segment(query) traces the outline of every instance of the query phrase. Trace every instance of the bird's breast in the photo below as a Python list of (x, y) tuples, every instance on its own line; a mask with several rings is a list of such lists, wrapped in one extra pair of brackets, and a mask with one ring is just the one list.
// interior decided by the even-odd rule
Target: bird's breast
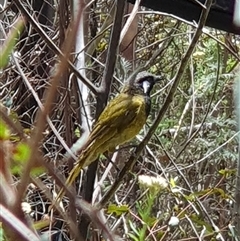
[[(133, 108), (137, 111), (135, 113), (131, 113), (127, 111), (125, 112), (126, 118), (130, 120), (128, 124), (129, 125), (124, 126), (124, 129), (121, 129), (119, 133), (120, 137), (122, 141), (121, 142), (123, 143), (129, 140), (130, 140), (136, 136), (142, 128), (146, 122), (147, 117), (146, 108), (146, 101), (144, 97), (139, 95), (140, 96), (136, 95), (132, 97), (132, 99), (131, 104), (136, 106), (138, 108)], [(130, 117), (130, 116), (134, 116), (133, 118), (129, 118)]]

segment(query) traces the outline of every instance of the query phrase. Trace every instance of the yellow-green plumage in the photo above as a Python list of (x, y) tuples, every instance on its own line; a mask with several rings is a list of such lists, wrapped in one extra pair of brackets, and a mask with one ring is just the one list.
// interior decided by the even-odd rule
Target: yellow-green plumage
[(107, 107), (100, 116), (98, 122), (96, 123), (87, 143), (87, 148), (83, 152), (81, 158), (85, 159), (84, 160), (84, 166), (88, 166), (92, 159), (98, 158), (99, 153), (103, 153), (107, 151), (113, 151), (117, 146), (126, 142), (130, 140), (136, 136), (142, 128), (146, 121), (146, 117), (145, 104), (143, 96), (139, 95), (134, 95), (130, 96), (126, 93), (122, 93), (116, 97), (113, 101), (111, 101)]
[[(139, 133), (146, 121), (150, 108), (150, 99), (149, 95), (152, 88), (155, 83), (156, 78), (150, 75), (137, 80), (134, 84), (125, 86), (119, 95), (110, 101), (99, 117), (91, 132), (89, 137), (78, 159), (70, 173), (66, 181), (66, 186), (70, 186), (79, 174), (81, 169), (87, 166), (96, 160), (100, 154), (107, 152), (112, 152), (119, 145), (123, 144), (132, 139)], [(63, 188), (58, 195), (57, 199), (61, 199), (64, 193)], [(148, 85), (144, 85), (144, 81), (146, 81)]]

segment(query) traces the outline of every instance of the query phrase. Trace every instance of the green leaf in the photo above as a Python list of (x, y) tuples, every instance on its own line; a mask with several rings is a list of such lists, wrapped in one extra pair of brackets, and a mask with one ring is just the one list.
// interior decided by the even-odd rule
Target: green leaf
[(45, 173), (46, 173), (46, 171), (45, 167), (41, 166), (37, 167), (35, 167), (31, 169), (31, 176), (36, 177), (37, 177)]
[(147, 217), (145, 221), (148, 226), (151, 227), (154, 225), (156, 224), (154, 223), (156, 223), (158, 219), (154, 217), (149, 216), (148, 219)]
[(231, 176), (231, 175), (236, 173), (236, 169), (225, 169), (227, 168), (219, 170), (219, 173), (225, 177), (227, 177)]
[[(139, 232), (132, 222), (133, 221), (129, 220), (129, 224), (132, 231), (139, 237)], [(127, 234), (130, 235), (130, 234), (131, 233)], [(133, 235), (132, 233), (131, 235)], [(136, 237), (135, 235), (134, 237)]]
[(28, 145), (24, 143), (23, 144), (22, 142), (17, 145), (13, 155), (13, 160), (17, 162), (24, 163), (29, 160), (30, 154), (30, 149)]
[(11, 170), (13, 174), (17, 174), (21, 173), (22, 169), (22, 164), (27, 162), (30, 156), (30, 149), (28, 145), (26, 143), (20, 142), (20, 144), (19, 142), (14, 150), (13, 157), (12, 155), (13, 161), (13, 166), (12, 164)]
[(172, 178), (170, 178), (170, 185), (173, 189), (174, 188), (176, 187), (176, 183), (174, 179)]
[(202, 217), (195, 214), (191, 214), (193, 215), (190, 215), (190, 218), (192, 222), (198, 225), (199, 225), (199, 227), (205, 226), (206, 228), (207, 233), (212, 233), (213, 231), (213, 229), (211, 225), (207, 222), (205, 222), (205, 221)]
[(50, 223), (50, 219), (45, 219), (47, 220), (41, 220), (34, 222), (33, 226), (36, 230), (40, 230), (49, 226), (51, 222)]
[(81, 132), (79, 127), (77, 127), (74, 132), (74, 133), (77, 138), (80, 138), (81, 134)]
[(108, 206), (107, 213), (111, 214), (115, 213), (118, 217), (119, 216), (123, 214), (128, 212), (129, 210), (128, 205), (124, 205), (118, 206), (114, 204), (111, 204)]
[(135, 241), (139, 241), (139, 239), (137, 237), (130, 233), (128, 233), (128, 235), (130, 238), (131, 239)]

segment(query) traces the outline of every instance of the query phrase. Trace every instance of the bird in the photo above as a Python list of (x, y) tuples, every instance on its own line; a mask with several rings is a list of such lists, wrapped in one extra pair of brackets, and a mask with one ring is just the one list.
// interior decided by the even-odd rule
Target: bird
[[(161, 78), (146, 72), (138, 74), (135, 81), (126, 83), (119, 94), (109, 102), (98, 118), (93, 127), (86, 142), (83, 147), (79, 156), (68, 176), (65, 183), (66, 187), (69, 187), (77, 177), (82, 169), (86, 167), (96, 160), (101, 154), (113, 152), (117, 146), (121, 145), (131, 140), (138, 134), (145, 124), (151, 108), (151, 102), (150, 93), (155, 83)], [(62, 188), (57, 196), (56, 200), (61, 200), (65, 192)]]

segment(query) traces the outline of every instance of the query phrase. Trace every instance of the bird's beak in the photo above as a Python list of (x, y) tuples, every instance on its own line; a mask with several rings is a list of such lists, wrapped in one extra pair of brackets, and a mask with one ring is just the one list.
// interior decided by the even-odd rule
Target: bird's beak
[(143, 89), (145, 94), (148, 93), (150, 87), (150, 83), (148, 81), (144, 81), (143, 84)]

